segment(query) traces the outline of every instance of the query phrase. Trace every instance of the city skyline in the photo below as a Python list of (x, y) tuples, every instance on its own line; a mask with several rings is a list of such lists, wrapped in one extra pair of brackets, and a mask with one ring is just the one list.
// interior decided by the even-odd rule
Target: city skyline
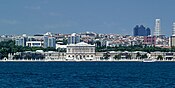
[(48, 32), (48, 31), (56, 33), (68, 33), (81, 32), (90, 31), (100, 33), (113, 33), (127, 35), (127, 34), (132, 35), (132, 29), (137, 25), (143, 25), (149, 27), (151, 30), (153, 36), (155, 24), (155, 19), (161, 19), (161, 33), (165, 35), (172, 35), (172, 25), (175, 20), (175, 13), (171, 13), (175, 8), (173, 4), (175, 1), (173, 0), (164, 1), (156, 0), (155, 1), (149, 0), (145, 1), (131, 0), (133, 1), (125, 0), (109, 0), (111, 1), (103, 0), (102, 1), (96, 0), (91, 1), (81, 0), (70, 1), (64, 0), (53, 1), (45, 0), (41, 0), (33, 1), (35, 0), (26, 1), (20, 0), (12, 1), (8, 1), (2, 0), (4, 1), (0, 1), (0, 6), (1, 6), (0, 10), (2, 14), (0, 14), (0, 34), (24, 34), (22, 33), (31, 34), (38, 34)]

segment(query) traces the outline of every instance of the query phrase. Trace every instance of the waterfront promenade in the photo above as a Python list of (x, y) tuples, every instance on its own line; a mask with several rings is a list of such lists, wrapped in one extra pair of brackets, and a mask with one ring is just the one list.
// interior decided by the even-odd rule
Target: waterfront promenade
[[(47, 59), (39, 60), (41, 59), (36, 60), (32, 59), (28, 59), (14, 60), (10, 60), (6, 59), (8, 60), (0, 60), (0, 62), (143, 62), (143, 59), (129, 59), (115, 60), (66, 60), (52, 59), (54, 60), (49, 59), (45, 60)], [(175, 60), (171, 59), (173, 60), (156, 60), (156, 62), (174, 62)]]

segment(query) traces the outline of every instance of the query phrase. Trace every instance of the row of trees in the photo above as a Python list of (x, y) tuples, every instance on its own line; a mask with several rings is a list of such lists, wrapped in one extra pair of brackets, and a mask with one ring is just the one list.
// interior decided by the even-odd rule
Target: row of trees
[(56, 49), (52, 47), (45, 48), (41, 47), (29, 47), (25, 46), (27, 47), (20, 46), (16, 46), (14, 41), (10, 40), (11, 41), (4, 41), (0, 42), (0, 57), (1, 59), (5, 57), (8, 57), (8, 54), (11, 53), (13, 54), (14, 53), (18, 52), (31, 51), (41, 50), (46, 51), (53, 51), (66, 52), (66, 49)]
[(32, 52), (24, 53), (24, 52), (19, 55), (13, 55), (15, 56), (11, 59), (16, 59), (16, 60), (24, 58), (27, 59), (44, 59), (45, 57), (43, 54), (39, 53), (30, 53)]
[(150, 46), (134, 45), (136, 46), (123, 46), (109, 47), (101, 46), (103, 47), (96, 47), (96, 51), (99, 52), (114, 51), (130, 51), (130, 52), (134, 51), (138, 51), (151, 52), (159, 51), (162, 52), (171, 52), (169, 51), (175, 52), (175, 47), (170, 48), (172, 49), (158, 47)]
[[(136, 56), (136, 59), (143, 59), (148, 58), (147, 54), (144, 54), (142, 55), (138, 52)], [(111, 56), (109, 52), (106, 52), (103, 54), (103, 58), (100, 59), (104, 60), (108, 60), (110, 57)], [(119, 60), (123, 58), (122, 57), (121, 58), (122, 54), (118, 54), (113, 57), (115, 60)], [(125, 55), (125, 59), (132, 59), (132, 56), (129, 54), (125, 54), (124, 57)], [(157, 55), (159, 56), (155, 59), (159, 60), (163, 60), (163, 56), (161, 55)]]

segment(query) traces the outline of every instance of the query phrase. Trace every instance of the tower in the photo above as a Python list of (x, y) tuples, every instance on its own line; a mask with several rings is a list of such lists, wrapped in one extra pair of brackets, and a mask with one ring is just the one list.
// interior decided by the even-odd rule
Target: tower
[(172, 32), (172, 36), (170, 38), (170, 45), (171, 47), (175, 47), (175, 21), (173, 24)]
[(173, 24), (172, 35), (175, 35), (175, 21)]
[(146, 34), (147, 36), (151, 35), (151, 29), (149, 28), (146, 29)]
[(136, 26), (133, 30), (133, 34), (134, 36), (138, 36), (138, 32), (139, 26), (137, 24)]
[(160, 28), (161, 30), (160, 25), (160, 19), (156, 19), (155, 23), (155, 27), (154, 36), (160, 36), (161, 35), (160, 32)]
[(136, 25), (136, 27), (134, 27), (133, 31), (133, 35), (136, 36), (146, 36), (150, 35), (151, 32), (150, 28), (147, 28), (142, 25), (138, 26), (140, 25)]

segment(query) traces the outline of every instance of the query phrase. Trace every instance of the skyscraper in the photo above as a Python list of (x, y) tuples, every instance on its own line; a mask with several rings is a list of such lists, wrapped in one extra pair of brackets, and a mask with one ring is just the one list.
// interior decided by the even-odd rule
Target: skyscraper
[(170, 47), (175, 47), (175, 36), (172, 35), (170, 38)]
[(136, 26), (133, 30), (134, 37), (135, 36), (147, 36), (151, 34), (151, 32), (150, 28), (146, 28), (142, 25), (138, 26), (137, 24)]
[(175, 21), (173, 24), (172, 35), (175, 35)]
[(156, 19), (155, 23), (155, 27), (154, 36), (160, 36), (161, 35), (160, 30), (161, 30), (160, 25), (160, 19)]
[(147, 35), (146, 33), (147, 37), (149, 35), (151, 35), (151, 30), (152, 29), (148, 28), (146, 30)]
[(133, 34), (134, 36), (138, 36), (138, 32), (139, 26), (137, 24), (136, 26), (133, 30)]
[(175, 47), (175, 21), (173, 24), (172, 32), (172, 36), (170, 38), (170, 45), (171, 47)]

